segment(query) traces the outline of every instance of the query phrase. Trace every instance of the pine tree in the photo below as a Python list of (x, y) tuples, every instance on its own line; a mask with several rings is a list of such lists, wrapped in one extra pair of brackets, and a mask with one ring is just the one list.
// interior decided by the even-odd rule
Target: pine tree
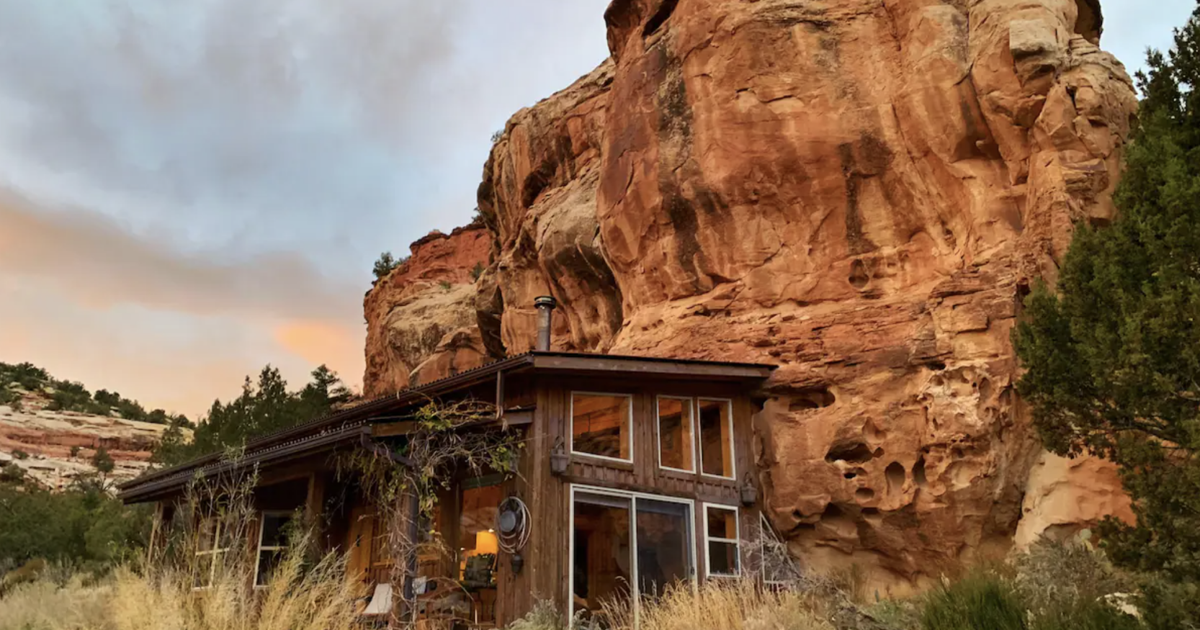
[(298, 392), (289, 391), (287, 383), (277, 368), (268, 365), (261, 370), (256, 381), (246, 376), (240, 396), (227, 403), (214, 401), (204, 421), (197, 424), (194, 429), (193, 440), (189, 443), (184, 440), (183, 428), (191, 425), (182, 416), (164, 431), (161, 441), (152, 456), (154, 463), (168, 466), (178, 464), (201, 455), (239, 447), (256, 438), (300, 424), (328, 412), (336, 405), (349, 399), (350, 393), (336, 374), (323, 365), (313, 370), (311, 382)]
[(1060, 454), (1096, 453), (1119, 464), (1124, 485), (1134, 501), (1137, 524), (1130, 526), (1109, 519), (1100, 530), (1115, 562), (1134, 568), (1162, 572), (1177, 581), (1200, 581), (1200, 89), (1200, 5), (1187, 24), (1176, 32), (1174, 49), (1166, 56), (1154, 51), (1148, 54), (1149, 73), (1137, 75), (1142, 96), (1138, 126), (1127, 153), (1125, 171), (1115, 199), (1120, 213), (1110, 227), (1080, 226), (1063, 262), (1056, 295), (1044, 287), (1035, 288), (1013, 339), (1026, 372), (1017, 389), (1032, 404), (1035, 423), (1047, 447)]
[(101, 446), (95, 453), (91, 459), (91, 463), (96, 470), (102, 475), (109, 475), (115, 468), (115, 462), (105, 447)]
[(402, 261), (395, 260), (391, 252), (383, 252), (373, 265), (373, 273), (377, 280), (382, 279), (391, 273)]

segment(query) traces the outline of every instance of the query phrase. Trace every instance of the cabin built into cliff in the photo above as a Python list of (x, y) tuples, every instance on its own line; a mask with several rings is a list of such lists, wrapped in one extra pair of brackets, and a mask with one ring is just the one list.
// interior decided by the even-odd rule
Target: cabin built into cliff
[[(350, 571), (364, 581), (367, 612), (455, 619), (456, 627), (497, 628), (525, 614), (540, 600), (552, 600), (563, 614), (592, 614), (606, 599), (655, 594), (676, 580), (698, 582), (755, 571), (750, 542), (757, 538), (760, 522), (751, 440), (752, 393), (774, 369), (767, 365), (534, 351), (367, 402), (250, 443), (236, 462), (216, 455), (143, 476), (120, 487), (124, 502), (159, 502), (167, 515), (195, 480), (256, 469), (255, 509), (260, 513), (250, 541), (257, 548), (260, 577), (280, 551), (283, 524), (300, 512), (319, 525), (320, 546), (349, 554)], [(478, 400), (495, 405), (495, 418), (462, 431), (519, 431), (522, 443), (514, 475), (460, 473), (441, 492), (432, 525), (451, 554), (414, 557), (416, 569), (393, 598), (389, 577), (395, 560), (380, 541), (389, 524), (380, 522), (382, 511), (353, 476), (338, 472), (338, 457), (361, 450), (396, 454), (413, 430), (412, 414), (430, 401)]]

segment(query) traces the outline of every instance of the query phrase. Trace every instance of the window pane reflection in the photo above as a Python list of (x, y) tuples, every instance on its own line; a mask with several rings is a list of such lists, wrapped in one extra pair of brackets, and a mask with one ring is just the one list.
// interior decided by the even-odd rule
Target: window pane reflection
[(662, 595), (666, 587), (675, 582), (689, 579), (692, 575), (690, 511), (689, 506), (683, 504), (639, 498), (637, 502), (637, 549), (639, 592), (642, 597)]
[(734, 477), (732, 430), (729, 403), (725, 401), (700, 399), (699, 404), (702, 467), (703, 474), (730, 478)]
[(689, 471), (694, 471), (693, 455), (694, 451), (692, 408), (691, 399), (658, 398), (658, 406), (660, 465), (667, 468)]
[(572, 450), (580, 453), (624, 460), (631, 459), (630, 426), (631, 398), (626, 396), (586, 394), (575, 393), (572, 397)]
[(586, 619), (598, 617), (604, 602), (619, 601), (628, 598), (632, 569), (631, 536), (630, 525), (631, 499), (579, 493), (575, 499), (573, 522), (574, 531), (573, 588), (574, 610)]

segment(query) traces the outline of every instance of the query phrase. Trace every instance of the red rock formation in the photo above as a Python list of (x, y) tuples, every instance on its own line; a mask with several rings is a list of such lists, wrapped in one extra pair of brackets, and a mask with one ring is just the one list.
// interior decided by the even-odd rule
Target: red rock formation
[(390, 274), (376, 283), (364, 298), (364, 311), (367, 322), (365, 393), (368, 397), (386, 394), (405, 388), (415, 381), (426, 381), (485, 363), (485, 352), (476, 322), (474, 282), (489, 262), (492, 240), (490, 232), (480, 224), (471, 224), (446, 235), (436, 231), (410, 245), (411, 256)]
[[(1076, 220), (1109, 220), (1122, 148), (1137, 106), (1130, 80), (1119, 63), (1097, 47), (1101, 18), (1095, 0), (757, 0), (614, 0), (605, 15), (613, 59), (559, 94), (513, 116), (486, 165), (478, 203), (495, 236), (496, 257), (475, 296), (482, 336), (490, 355), (526, 351), (534, 340), (533, 296), (550, 293), (560, 300), (554, 344), (562, 349), (778, 363), (756, 423), (769, 517), (804, 561), (817, 568), (857, 563), (881, 584), (920, 583), (956, 563), (1009, 548), (1020, 523), (1023, 497), (1045, 485), (1029, 472), (1042, 455), (1012, 386), (1017, 370), (1008, 336), (1028, 285), (1039, 276), (1052, 281)], [(1075, 509), (1057, 512), (1044, 526), (1087, 523), (1120, 501), (1112, 476), (1088, 466), (1072, 470), (1095, 481)], [(1040, 534), (1032, 520), (1021, 536)]]
[(161, 438), (166, 425), (126, 420), (118, 417), (93, 415), (75, 412), (47, 410), (49, 398), (43, 395), (26, 393), (21, 400), (20, 412), (11, 405), (0, 405), (0, 466), (12, 463), (24, 470), (27, 475), (43, 486), (52, 489), (64, 489), (79, 475), (96, 473), (90, 460), (102, 446), (114, 460), (115, 468), (109, 477), (115, 484), (132, 479), (148, 468), (152, 450)]

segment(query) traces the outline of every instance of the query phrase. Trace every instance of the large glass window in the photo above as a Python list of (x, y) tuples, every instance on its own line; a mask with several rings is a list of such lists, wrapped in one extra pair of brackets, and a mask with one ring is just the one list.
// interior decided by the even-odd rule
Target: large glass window
[(662, 595), (668, 584), (692, 578), (692, 565), (691, 506), (686, 504), (642, 498), (637, 498), (636, 505), (637, 569), (639, 593), (642, 597)]
[(692, 502), (629, 493), (599, 492), (578, 489), (573, 492), (572, 521), (572, 538), (571, 613), (599, 621), (604, 628), (607, 622), (601, 616), (605, 603), (661, 595), (667, 586), (677, 581), (690, 579), (694, 576), (693, 563)]
[(630, 517), (632, 506), (632, 498), (580, 493), (575, 500), (573, 518), (573, 544), (572, 590), (574, 611), (589, 619), (600, 616), (605, 603), (627, 600), (630, 595), (629, 587), (632, 580), (633, 562)]
[(706, 475), (735, 479), (732, 416), (730, 402), (726, 400), (698, 399), (700, 426), (702, 473)]
[(632, 398), (627, 395), (573, 393), (571, 409), (572, 415), (572, 452), (624, 461), (632, 461), (632, 441), (631, 422)]
[(707, 554), (707, 575), (717, 577), (730, 577), (740, 575), (740, 553), (738, 509), (734, 507), (705, 505), (705, 546)]
[(658, 423), (659, 461), (660, 467), (687, 472), (694, 472), (694, 438), (692, 400), (685, 398), (657, 397)]
[(294, 516), (293, 512), (274, 511), (261, 513), (260, 532), (255, 575), (255, 586), (266, 586), (271, 574), (285, 556), (289, 545), (289, 536)]

